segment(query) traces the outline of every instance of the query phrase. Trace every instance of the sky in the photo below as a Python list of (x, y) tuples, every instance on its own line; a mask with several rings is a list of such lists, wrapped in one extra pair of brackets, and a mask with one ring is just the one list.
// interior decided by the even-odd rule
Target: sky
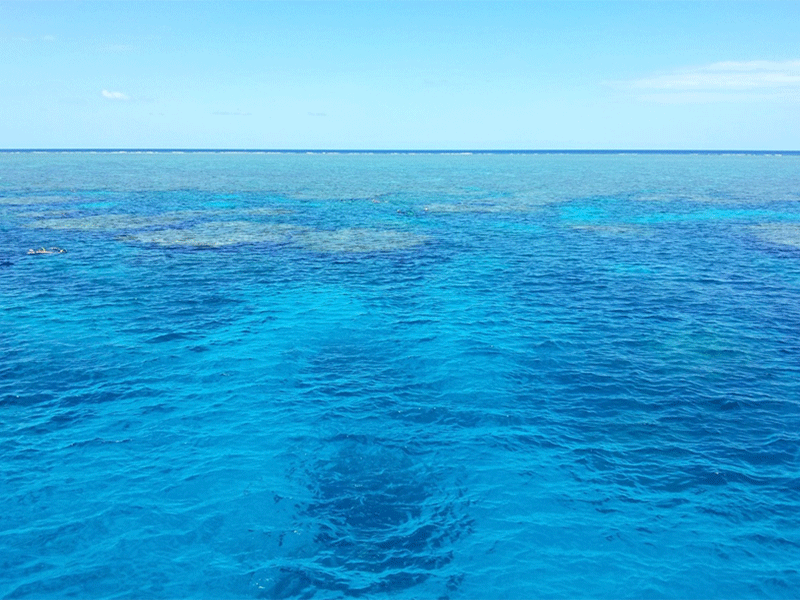
[(540, 1), (302, 2), (88, 1), (0, 1), (0, 148), (473, 149), (663, 149), (800, 150), (800, 1)]

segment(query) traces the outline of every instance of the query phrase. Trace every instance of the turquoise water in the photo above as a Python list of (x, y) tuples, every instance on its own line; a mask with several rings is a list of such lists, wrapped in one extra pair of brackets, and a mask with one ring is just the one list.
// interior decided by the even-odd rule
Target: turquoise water
[[(522, 154), (0, 153), (0, 597), (180, 598), (531, 598), (793, 598), (800, 583), (800, 154)], [(28, 255), (41, 247), (67, 251)]]

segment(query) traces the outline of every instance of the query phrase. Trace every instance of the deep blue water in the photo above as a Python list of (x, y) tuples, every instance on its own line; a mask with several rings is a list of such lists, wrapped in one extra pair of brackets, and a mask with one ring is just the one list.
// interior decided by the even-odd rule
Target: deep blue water
[[(231, 598), (796, 598), (800, 587), (800, 154), (482, 154), (124, 153), (0, 153), (0, 598)], [(66, 253), (27, 254), (40, 247), (66, 249)]]

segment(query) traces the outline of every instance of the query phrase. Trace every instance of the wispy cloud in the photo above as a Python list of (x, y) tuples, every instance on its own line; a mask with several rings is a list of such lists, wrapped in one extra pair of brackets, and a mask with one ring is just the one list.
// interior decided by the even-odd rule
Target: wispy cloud
[(706, 90), (750, 90), (791, 86), (800, 87), (800, 60), (778, 62), (768, 61), (721, 62), (697, 68), (677, 71), (670, 73), (643, 78), (632, 82), (632, 87), (639, 89), (658, 90)]
[(729, 61), (715, 63), (703, 66), (676, 70), (622, 83), (622, 87), (639, 94), (644, 99), (672, 102), (694, 101), (703, 102), (726, 100), (763, 100), (769, 98), (790, 98), (794, 96), (800, 101), (800, 60), (780, 61), (757, 61)]
[(48, 42), (52, 42), (56, 41), (56, 37), (52, 35), (41, 35), (43, 36), (31, 37), (20, 36), (16, 36), (9, 38), (0, 38), (0, 41), (5, 41), (9, 39), (13, 42), (26, 43), (24, 44), (36, 43), (41, 41)]
[(113, 100), (129, 100), (129, 97), (125, 94), (121, 92), (117, 91), (109, 91), (105, 89), (101, 92), (103, 97)]
[(111, 53), (122, 52), (129, 52), (134, 50), (135, 46), (131, 44), (108, 44), (110, 45), (105, 45), (100, 48), (102, 51)]

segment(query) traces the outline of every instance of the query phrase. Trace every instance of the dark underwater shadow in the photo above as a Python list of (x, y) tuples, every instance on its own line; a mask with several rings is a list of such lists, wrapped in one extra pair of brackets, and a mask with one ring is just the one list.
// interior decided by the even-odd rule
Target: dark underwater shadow
[(293, 548), (293, 556), (285, 556), (253, 574), (250, 591), (260, 598), (369, 597), (380, 594), (397, 595), (425, 583), (424, 594), (445, 597), (457, 588), (464, 575), (448, 568), (453, 560), (458, 540), (472, 531), (472, 522), (466, 511), (468, 503), (455, 483), (453, 490), (443, 489), (446, 482), (438, 470), (427, 466), (417, 449), (374, 436), (340, 434), (320, 441), (306, 456), (312, 459), (297, 472), (305, 476), (311, 500), (297, 506), (296, 531), (304, 532), (307, 547)]

